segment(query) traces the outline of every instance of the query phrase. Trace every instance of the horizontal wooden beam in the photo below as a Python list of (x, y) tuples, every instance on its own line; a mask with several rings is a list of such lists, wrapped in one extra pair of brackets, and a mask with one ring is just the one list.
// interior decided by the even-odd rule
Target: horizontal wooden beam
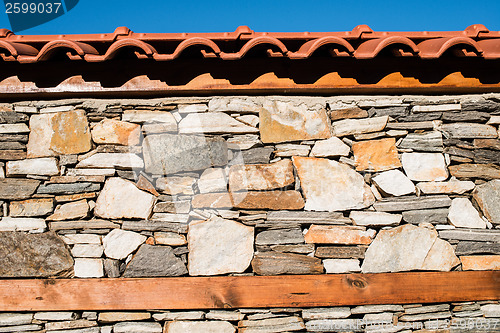
[(374, 304), (393, 304), (443, 302), (456, 302), (478, 300), (500, 300), (500, 271), (465, 271), (463, 272), (425, 272), (366, 274), (305, 275), (299, 276), (182, 277), (176, 278), (82, 279), (46, 279), (0, 280), (0, 311), (118, 310), (171, 309), (259, 308), (286, 307), (317, 307)]

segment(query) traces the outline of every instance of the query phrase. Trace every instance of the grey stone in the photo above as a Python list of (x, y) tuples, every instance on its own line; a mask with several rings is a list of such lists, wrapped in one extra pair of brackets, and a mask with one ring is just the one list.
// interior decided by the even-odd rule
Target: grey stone
[(267, 220), (270, 224), (279, 223), (311, 224), (342, 224), (351, 223), (350, 219), (344, 217), (342, 213), (334, 212), (318, 212), (296, 211), (291, 211), (281, 210), (279, 211), (272, 211), (268, 212), (267, 216)]
[(438, 208), (436, 209), (429, 209), (415, 210), (403, 211), (402, 216), (403, 214), (403, 220), (409, 223), (416, 224), (424, 223), (439, 224), (447, 224), (447, 217), (449, 212), (449, 208)]
[(120, 276), (120, 265), (119, 260), (111, 259), (104, 259), (103, 264), (106, 275), (111, 278), (116, 278)]
[(443, 143), (442, 134), (436, 130), (431, 132), (421, 133), (411, 133), (406, 136), (397, 147), (407, 149), (412, 149), (415, 151), (438, 152), (443, 152)]
[(192, 333), (234, 333), (235, 329), (233, 325), (226, 321), (168, 321), (166, 323), (164, 333), (183, 333), (187, 332)]
[(28, 141), (28, 135), (18, 134), (0, 134), (0, 142), (8, 142), (17, 141), (25, 143), (29, 142)]
[(399, 130), (421, 130), (419, 129), (432, 130), (436, 124), (432, 121), (416, 121), (414, 122), (388, 122), (386, 126), (387, 131), (388, 130), (392, 129)]
[(304, 320), (325, 319), (335, 319), (346, 318), (351, 315), (351, 309), (348, 307), (332, 307), (328, 308), (318, 308), (302, 309), (302, 317)]
[(451, 316), (451, 312), (447, 311), (443, 311), (445, 312), (426, 313), (422, 314), (410, 315), (406, 315), (406, 314), (400, 317), (399, 316), (399, 321), (408, 322), (422, 321), (426, 321), (436, 319), (441, 319), (450, 318)]
[(11, 111), (0, 111), (0, 123), (3, 124), (11, 124), (24, 122), (28, 121), (29, 117), (25, 114)]
[(408, 308), (405, 309), (405, 315), (409, 315), (427, 313), (438, 312), (449, 311), (450, 309), (450, 305), (448, 304), (437, 304), (439, 305), (420, 306)]
[(278, 252), (285, 252), (301, 254), (308, 254), (313, 252), (314, 250), (314, 244), (285, 244), (281, 245), (271, 245), (271, 250)]
[(16, 333), (37, 331), (33, 333), (44, 332), (46, 331), (39, 331), (39, 330), (43, 329), (41, 325), (34, 324), (30, 324), (28, 325), (11, 326), (5, 327), (0, 327), (0, 333), (4, 333), (11, 332)]
[(490, 113), (495, 113), (500, 112), (500, 103), (495, 102), (491, 100), (487, 100), (482, 98), (480, 100), (476, 100), (466, 101), (462, 102), (462, 111), (480, 111)]
[(62, 239), (52, 232), (40, 234), (28, 234), (17, 232), (0, 232), (0, 277), (4, 278), (23, 277), (49, 277), (65, 275), (73, 269), (73, 260), (69, 251)]
[(486, 254), (500, 254), (500, 243), (484, 242), (460, 241), (457, 246), (455, 250), (456, 255), (460, 256), (463, 255)]
[(283, 244), (304, 243), (304, 237), (302, 231), (299, 229), (278, 229), (274, 230), (269, 230), (263, 231), (257, 234), (255, 242), (256, 245), (266, 245)]
[(113, 333), (130, 333), (132, 332), (137, 333), (162, 333), (162, 328), (160, 323), (152, 322), (121, 322), (113, 325)]
[(478, 185), (472, 194), (474, 199), (490, 222), (494, 224), (500, 224), (500, 180), (493, 180), (484, 184)]
[(174, 255), (171, 247), (167, 246), (152, 246), (147, 244), (143, 244), (127, 266), (124, 273), (124, 277), (151, 277), (174, 276), (179, 276), (187, 274), (187, 269), (181, 259)]
[(432, 208), (449, 207), (452, 201), (448, 196), (444, 195), (438, 195), (434, 196), (417, 197), (415, 196), (402, 197), (396, 198), (384, 199), (373, 204), (373, 207), (378, 211), (404, 211), (426, 209)]
[(364, 327), (364, 321), (361, 319), (320, 319), (316, 320), (311, 320), (306, 323), (306, 327), (308, 332), (364, 332), (363, 325)]
[(0, 150), (24, 150), (26, 149), (26, 145), (20, 142), (1, 142), (0, 140)]
[(457, 240), (472, 241), (491, 242), (500, 243), (500, 230), (488, 230), (466, 229), (452, 229), (450, 230), (445, 230), (439, 231), (439, 237), (445, 239), (452, 239)]
[(163, 231), (170, 232), (187, 233), (188, 225), (187, 223), (170, 222), (158, 221), (152, 221), (144, 220), (142, 221), (123, 221), (122, 229), (126, 230), (139, 231)]
[(272, 252), (260, 252), (256, 253), (252, 261), (252, 267), (254, 272), (259, 275), (269, 275), (292, 274), (319, 274), (323, 273), (323, 266), (320, 259), (298, 254)]
[(274, 150), (274, 147), (258, 147), (256, 148), (252, 148), (247, 150), (243, 150), (235, 154), (235, 156), (230, 162), (230, 164), (265, 164), (269, 163), (271, 154)]
[(35, 191), (39, 185), (41, 181), (30, 179), (5, 178), (0, 180), (0, 199), (15, 200), (26, 199), (30, 197)]
[(193, 171), (205, 169), (214, 166), (222, 166), (227, 164), (227, 145), (224, 139), (220, 138), (215, 138), (185, 135), (161, 134), (148, 136), (143, 140), (143, 149), (146, 172), (157, 174), (169, 174), (184, 171)]
[(362, 246), (321, 246), (316, 248), (315, 255), (316, 257), (326, 259), (352, 259), (350, 258), (357, 259), (363, 259), (366, 251), (366, 247)]
[(392, 107), (387, 107), (381, 108), (373, 107), (368, 110), (368, 113), (370, 117), (377, 116), (389, 116), (397, 119), (398, 117), (405, 116), (409, 114), (409, 110), (407, 106), (394, 106)]
[(442, 120), (448, 122), (486, 122), (490, 119), (491, 115), (487, 113), (483, 112), (475, 111), (470, 111), (468, 112), (444, 112), (442, 116)]
[(113, 229), (120, 228), (119, 224), (104, 220), (96, 219), (90, 220), (68, 221), (61, 221), (49, 222), (49, 229), (54, 231), (63, 230), (86, 229)]
[(451, 124), (442, 124), (438, 129), (443, 132), (446, 137), (453, 138), (473, 139), (478, 138), (497, 138), (498, 136), (496, 128), (490, 125), (470, 123), (453, 123)]
[(489, 163), (493, 163), (500, 164), (500, 151), (495, 150), (483, 149), (479, 149), (481, 150), (476, 150), (475, 149), (473, 158), (476, 163), (482, 163), (486, 164)]
[(388, 305), (382, 304), (384, 305), (366, 305), (358, 306), (352, 309), (351, 308), (351, 313), (354, 314), (359, 314), (376, 313), (389, 312), (387, 311), (394, 312), (401, 312), (404, 310), (403, 306), (399, 305)]
[(96, 183), (83, 182), (79, 183), (57, 184), (44, 184), (39, 186), (37, 192), (39, 194), (70, 194), (86, 192), (95, 192), (100, 190), (100, 184)]
[(302, 319), (302, 318), (292, 316), (288, 317), (272, 318), (260, 320), (246, 320), (240, 321), (238, 326), (241, 332), (252, 333), (260, 333), (258, 332), (266, 333), (279, 332), (302, 331), (306, 327)]
[(33, 314), (31, 313), (12, 313), (2, 312), (4, 313), (0, 313), (0, 326), (7, 326), (20, 325), (31, 324), (33, 318)]

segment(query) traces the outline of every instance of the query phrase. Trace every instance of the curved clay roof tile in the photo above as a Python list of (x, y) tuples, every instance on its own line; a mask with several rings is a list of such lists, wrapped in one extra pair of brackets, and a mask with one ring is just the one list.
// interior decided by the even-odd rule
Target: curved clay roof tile
[(241, 48), (239, 52), (235, 53), (221, 53), (221, 58), (227, 60), (235, 60), (240, 59), (253, 48), (259, 45), (264, 44), (269, 44), (278, 47), (283, 55), (286, 55), (288, 51), (285, 45), (278, 39), (274, 37), (266, 36), (260, 36), (251, 39)]
[(193, 37), (183, 41), (176, 47), (175, 51), (171, 54), (160, 54), (156, 53), (152, 55), (154, 59), (160, 61), (168, 60), (172, 60), (179, 57), (183, 51), (192, 46), (198, 45), (199, 46), (204, 46), (212, 50), (212, 52), (203, 52), (204, 57), (215, 57), (221, 53), (221, 51), (217, 44), (211, 40), (207, 38), (199, 37)]
[(391, 36), (383, 38), (372, 39), (362, 43), (356, 50), (354, 53), (354, 57), (358, 59), (370, 59), (375, 57), (384, 49), (390, 46), (401, 44), (406, 46), (410, 48), (413, 54), (419, 54), (419, 49), (415, 43), (407, 37), (397, 36)]
[(471, 38), (467, 37), (456, 37), (448, 37), (433, 39), (426, 40), (418, 44), (420, 50), (420, 54), (421, 58), (428, 59), (433, 59), (441, 57), (446, 51), (455, 46), (460, 45), (464, 45), (470, 47), (472, 47), (477, 56), (482, 54), (482, 50), (478, 43)]
[(291, 59), (302, 59), (309, 58), (315, 51), (323, 46), (328, 45), (334, 46), (339, 46), (347, 50), (348, 53), (351, 54), (354, 52), (354, 48), (344, 39), (339, 37), (332, 36), (328, 36), (308, 41), (303, 44), (297, 52), (291, 52), (288, 54)]

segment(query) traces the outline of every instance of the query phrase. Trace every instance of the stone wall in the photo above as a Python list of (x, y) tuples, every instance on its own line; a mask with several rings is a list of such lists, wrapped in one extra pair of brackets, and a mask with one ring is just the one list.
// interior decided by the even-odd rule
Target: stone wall
[(371, 333), (396, 332), (445, 333), (496, 332), (500, 331), (500, 305), (489, 302), (456, 303), (393, 305), (368, 305), (353, 307), (340, 307), (297, 309), (283, 308), (197, 311), (152, 311), (130, 312), (75, 312), (0, 313), (0, 332), (91, 333), (233, 333), (237, 330), (242, 333), (305, 332), (362, 332)]
[[(455, 96), (219, 97), (125, 100), (94, 100), (22, 101), (0, 105), (0, 199), (2, 206), (0, 226), (0, 278), (74, 277), (79, 278), (238, 275), (315, 274), (360, 272), (367, 273), (415, 271), (500, 270), (500, 94)], [(188, 319), (218, 319), (249, 326), (243, 318), (283, 317), (287, 332), (304, 328), (299, 310), (244, 311), (225, 314), (187, 313)], [(304, 319), (349, 318), (330, 309), (307, 315)], [(65, 313), (60, 320), (79, 318), (95, 327), (95, 313)], [(26, 314), (27, 319), (13, 325), (34, 325), (41, 330), (45, 320)], [(387, 318), (407, 315), (400, 306), (379, 311)], [(480, 304), (466, 303), (470, 316), (482, 316)], [(136, 332), (156, 332), (160, 324), (150, 323)], [(133, 314), (130, 320), (151, 319), (151, 313)], [(164, 315), (154, 314), (155, 320), (165, 320)], [(98, 328), (89, 328), (80, 332), (95, 332)], [(248, 328), (240, 332), (258, 331)]]

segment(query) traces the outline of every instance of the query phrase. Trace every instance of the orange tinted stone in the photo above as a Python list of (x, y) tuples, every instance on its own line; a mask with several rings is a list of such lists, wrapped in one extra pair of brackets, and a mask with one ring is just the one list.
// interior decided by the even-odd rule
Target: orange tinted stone
[(479, 255), (477, 256), (461, 256), (460, 259), (462, 263), (462, 270), (500, 270), (500, 255)]
[(331, 244), (366, 245), (370, 244), (375, 236), (376, 231), (371, 229), (367, 230), (363, 227), (351, 226), (340, 226), (318, 225), (312, 225), (305, 236), (306, 243), (327, 244)]
[(100, 122), (93, 128), (91, 132), (93, 141), (99, 144), (108, 144), (131, 145), (135, 145), (139, 144), (140, 136), (140, 125), (130, 123), (122, 121), (111, 119), (105, 119)]
[(255, 209), (286, 210), (296, 210), (304, 208), (304, 201), (300, 193), (296, 191), (268, 191), (266, 192), (244, 192), (228, 194), (230, 193), (212, 193), (195, 195), (192, 202), (192, 208), (226, 208)]
[(236, 165), (231, 167), (229, 171), (229, 186), (231, 191), (248, 190), (269, 190), (284, 187), (293, 184), (295, 180), (293, 173), (293, 168), (291, 160), (282, 160), (276, 163), (268, 164)]
[(361, 171), (366, 170), (378, 172), (398, 168), (402, 166), (397, 154), (397, 150), (395, 144), (395, 138), (386, 138), (384, 139), (355, 142), (352, 146), (357, 171)]

